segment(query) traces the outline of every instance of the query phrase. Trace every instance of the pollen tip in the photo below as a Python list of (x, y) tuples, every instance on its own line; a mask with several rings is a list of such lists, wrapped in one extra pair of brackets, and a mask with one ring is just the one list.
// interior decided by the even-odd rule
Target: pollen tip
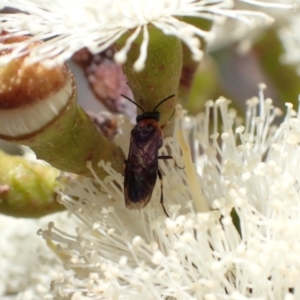
[(114, 60), (118, 63), (122, 64), (126, 62), (127, 57), (125, 52), (121, 51), (117, 52), (114, 55)]
[(137, 60), (134, 64), (133, 66), (135, 71), (137, 72), (141, 72), (144, 68), (145, 67), (145, 63), (146, 62), (142, 61)]

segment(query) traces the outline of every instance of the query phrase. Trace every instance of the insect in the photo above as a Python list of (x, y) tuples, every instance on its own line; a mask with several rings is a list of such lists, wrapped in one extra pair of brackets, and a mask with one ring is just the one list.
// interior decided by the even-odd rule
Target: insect
[[(158, 103), (153, 110), (154, 111), (147, 112), (138, 104), (126, 96), (122, 95), (126, 99), (133, 103), (142, 110), (142, 114), (136, 116), (136, 121), (137, 123), (134, 127), (131, 132), (130, 146), (128, 158), (125, 162), (124, 193), (126, 207), (130, 209), (140, 209), (146, 206), (150, 200), (158, 176), (161, 183), (161, 195), (160, 202), (164, 212), (169, 218), (163, 203), (163, 187), (162, 174), (158, 167), (158, 159), (173, 159), (172, 156), (158, 156), (158, 150), (163, 144), (163, 133), (162, 128), (166, 125), (160, 126), (158, 123), (160, 119), (160, 112), (156, 109), (166, 101), (175, 96), (173, 95), (169, 96)], [(175, 111), (175, 109), (171, 116), (172, 117)]]

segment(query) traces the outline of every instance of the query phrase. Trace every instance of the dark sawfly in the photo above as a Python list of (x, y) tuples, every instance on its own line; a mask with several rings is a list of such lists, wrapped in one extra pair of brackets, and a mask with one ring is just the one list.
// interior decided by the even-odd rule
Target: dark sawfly
[[(147, 112), (138, 104), (124, 95), (121, 95), (141, 109), (142, 113), (136, 117), (136, 123), (137, 123), (131, 131), (130, 146), (127, 160), (125, 161), (124, 184), (124, 195), (126, 207), (130, 209), (140, 209), (146, 206), (150, 200), (158, 176), (161, 183), (161, 196), (160, 200), (164, 213), (169, 217), (164, 206), (163, 199), (163, 187), (162, 174), (158, 167), (158, 159), (175, 159), (171, 156), (158, 156), (158, 149), (162, 147), (164, 138), (162, 130), (164, 126), (160, 126), (158, 123), (160, 119), (160, 112), (156, 109), (166, 101), (175, 96), (175, 95), (168, 96), (157, 104), (152, 111)], [(172, 117), (175, 111), (175, 109), (171, 116)]]

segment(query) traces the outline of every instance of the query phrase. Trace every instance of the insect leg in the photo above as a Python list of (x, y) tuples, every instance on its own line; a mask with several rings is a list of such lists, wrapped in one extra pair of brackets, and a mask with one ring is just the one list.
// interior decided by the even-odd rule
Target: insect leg
[(163, 156), (158, 156), (158, 159), (173, 159), (175, 167), (179, 168), (180, 169), (184, 169), (184, 167), (179, 167), (176, 162), (176, 161), (173, 156), (167, 155), (161, 155)]
[(158, 168), (158, 176), (160, 180), (161, 190), (161, 197), (160, 202), (162, 206), (163, 210), (167, 217), (169, 217), (169, 216), (164, 206), (163, 201), (163, 179), (161, 171)]

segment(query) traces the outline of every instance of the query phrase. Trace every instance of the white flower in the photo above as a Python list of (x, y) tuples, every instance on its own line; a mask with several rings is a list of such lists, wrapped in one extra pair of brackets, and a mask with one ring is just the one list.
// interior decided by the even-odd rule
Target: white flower
[[(197, 17), (215, 21), (219, 16), (234, 18), (252, 25), (259, 18), (263, 18), (267, 23), (273, 19), (261, 12), (254, 12), (247, 10), (239, 11), (234, 9), (234, 2), (230, 0), (202, 0), (198, 1), (188, 0), (161, 0), (157, 1), (139, 0), (78, 0), (74, 1), (52, 0), (2, 0), (2, 6), (18, 9), (24, 12), (16, 14), (0, 14), (1, 29), (9, 33), (8, 36), (23, 35), (29, 34), (33, 37), (19, 44), (0, 45), (0, 50), (13, 48), (13, 52), (8, 56), (1, 56), (1, 62), (5, 63), (14, 58), (26, 54), (29, 50), (24, 47), (35, 40), (45, 40), (45, 43), (36, 46), (34, 50), (30, 50), (29, 63), (43, 60), (44, 64), (52, 65), (56, 63), (62, 63), (68, 59), (79, 49), (86, 47), (93, 53), (99, 53), (111, 45), (127, 32), (132, 32), (125, 45), (116, 55), (116, 60), (121, 63), (125, 61), (128, 50), (139, 34), (143, 33), (143, 42), (140, 49), (140, 55), (134, 66), (136, 70), (141, 70), (144, 66), (147, 54), (147, 47), (149, 40), (149, 35), (147, 25), (151, 24), (160, 29), (167, 35), (174, 35), (183, 41), (190, 49), (195, 60), (201, 60), (202, 52), (199, 48), (199, 36), (207, 40), (211, 38), (212, 34), (180, 20), (184, 16)], [(250, 0), (239, 0), (257, 5), (268, 6), (265, 2)]]
[[(215, 102), (209, 101), (206, 106), (206, 112), (194, 119), (184, 116), (184, 112), (178, 108), (176, 119), (176, 131), (183, 130), (186, 139), (190, 133), (196, 142), (194, 151), (199, 170), (198, 184), (202, 189), (206, 202), (214, 210), (204, 213), (197, 213), (196, 201), (203, 196), (193, 193), (192, 175), (187, 165), (184, 170), (177, 169), (172, 162), (159, 161), (159, 165), (164, 174), (164, 192), (165, 206), (171, 218), (166, 218), (159, 203), (160, 194), (159, 183), (155, 188), (151, 201), (146, 208), (139, 211), (131, 211), (125, 208), (122, 190), (123, 178), (108, 166), (100, 162), (100, 167), (105, 168), (110, 175), (104, 180), (85, 178), (69, 181), (62, 199), (68, 209), (83, 222), (74, 235), (60, 230), (52, 224), (48, 229), (40, 232), (43, 237), (58, 243), (57, 252), (63, 260), (66, 270), (60, 279), (51, 284), (58, 297), (77, 299), (267, 299), (300, 299), (300, 266), (299, 262), (300, 240), (300, 145), (300, 114), (296, 114), (291, 105), (287, 103), (287, 113), (280, 127), (276, 128), (271, 124), (281, 112), (274, 108), (270, 99), (264, 99), (261, 85), (259, 98), (249, 99), (244, 126), (233, 110), (228, 107), (229, 101), (221, 98)], [(164, 154), (167, 146), (179, 165), (183, 163), (177, 138), (165, 138)], [(233, 207), (240, 221), (234, 226), (231, 215)], [(118, 142), (124, 144), (126, 139), (121, 135)], [(212, 117), (214, 121), (211, 129), (208, 123)], [(217, 133), (222, 126), (222, 134)]]
[(40, 219), (28, 219), (16, 218), (0, 215), (0, 226), (1, 230), (0, 239), (0, 264), (1, 268), (0, 277), (0, 299), (8, 299), (4, 296), (13, 295), (18, 295), (18, 300), (40, 300), (44, 296), (49, 294), (49, 287), (52, 279), (57, 277), (57, 273), (63, 271), (63, 268), (55, 254), (51, 250), (47, 248), (44, 241), (35, 234), (41, 226), (45, 227), (50, 220), (54, 220), (61, 228), (68, 229), (76, 224), (66, 212), (54, 214)]
[[(208, 44), (209, 50), (214, 50), (226, 47), (226, 46), (234, 44), (238, 46), (237, 49), (241, 54), (247, 53), (257, 41), (271, 26), (262, 20), (257, 19), (253, 26), (249, 26), (248, 24), (239, 22), (235, 19), (226, 19), (221, 22), (216, 22), (213, 27), (213, 33), (217, 38), (214, 39)], [(296, 0), (286, 0), (283, 5), (280, 0), (272, 1), (272, 3), (264, 2), (255, 2), (260, 5), (255, 7), (248, 4), (249, 2), (254, 5), (254, 1), (236, 1), (236, 8), (239, 10), (251, 9), (255, 10), (259, 10), (266, 13), (275, 20), (273, 28), (277, 28), (283, 26), (296, 13), (298, 5), (297, 6)]]

